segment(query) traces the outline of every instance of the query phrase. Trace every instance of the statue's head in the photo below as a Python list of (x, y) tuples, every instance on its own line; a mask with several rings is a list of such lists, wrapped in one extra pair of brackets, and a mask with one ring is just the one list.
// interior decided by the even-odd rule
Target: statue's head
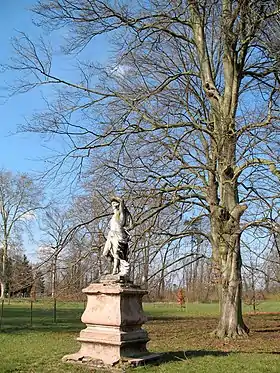
[(113, 210), (114, 211), (119, 210), (120, 203), (120, 199), (118, 197), (114, 197), (111, 199), (111, 203)]

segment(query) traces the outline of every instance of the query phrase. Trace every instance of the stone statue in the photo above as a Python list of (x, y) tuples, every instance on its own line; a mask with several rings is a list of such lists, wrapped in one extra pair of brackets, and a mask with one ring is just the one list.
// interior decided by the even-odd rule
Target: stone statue
[(112, 274), (114, 275), (118, 274), (121, 276), (127, 276), (129, 272), (129, 268), (128, 257), (129, 249), (128, 245), (130, 238), (128, 230), (132, 228), (132, 218), (130, 213), (126, 207), (122, 198), (116, 197), (111, 198), (111, 202), (114, 214), (113, 215), (110, 222), (110, 231), (109, 231), (103, 252), (103, 256), (110, 258), (113, 263), (113, 269)]

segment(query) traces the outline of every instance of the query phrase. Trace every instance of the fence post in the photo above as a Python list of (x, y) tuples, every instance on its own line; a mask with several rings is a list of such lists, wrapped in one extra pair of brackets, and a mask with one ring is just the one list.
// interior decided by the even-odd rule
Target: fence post
[(54, 300), (53, 305), (53, 319), (54, 323), (57, 323), (57, 304), (56, 297), (54, 297), (53, 302)]
[(33, 325), (33, 300), (31, 297), (30, 308), (30, 322), (32, 328)]
[(4, 309), (4, 299), (2, 299), (1, 304), (1, 309), (0, 324), (0, 329), (2, 329), (2, 324)]

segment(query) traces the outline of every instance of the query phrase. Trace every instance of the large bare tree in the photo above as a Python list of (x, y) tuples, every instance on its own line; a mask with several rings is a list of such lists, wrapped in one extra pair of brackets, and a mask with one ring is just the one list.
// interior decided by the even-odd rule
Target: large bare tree
[[(155, 218), (164, 219), (167, 209), (173, 217), (174, 224), (163, 232), (170, 242), (194, 234), (209, 239), (220, 292), (221, 310), (220, 322), (215, 332), (218, 337), (234, 337), (249, 332), (242, 319), (241, 300), (241, 234), (254, 226), (274, 227), (277, 221), (277, 207), (279, 203), (279, 126), (278, 118), (279, 87), (276, 39), (271, 32), (277, 26), (279, 11), (277, 1), (223, 0), (172, 1), (156, 0), (134, 2), (102, 0), (41, 0), (34, 9), (37, 24), (53, 31), (64, 29), (66, 38), (61, 46), (65, 54), (83, 55), (84, 50), (94, 48), (94, 38), (107, 38), (115, 48), (105, 68), (95, 65), (93, 60), (79, 63), (80, 78), (69, 80), (55, 74), (50, 50), (41, 38), (38, 44), (23, 33), (14, 42), (15, 53), (11, 66), (20, 73), (15, 89), (21, 92), (51, 84), (56, 91), (56, 98), (48, 103), (46, 110), (32, 119), (26, 129), (34, 132), (64, 136), (69, 146), (68, 152), (52, 166), (55, 172), (69, 161), (71, 171), (80, 172), (88, 159), (88, 165), (102, 189), (102, 178), (112, 179), (113, 188), (130, 190), (137, 204), (137, 195), (154, 201), (153, 205), (143, 206), (139, 224)], [(209, 219), (202, 232), (194, 230), (195, 222)], [(182, 222), (180, 231), (174, 228), (178, 221)]]

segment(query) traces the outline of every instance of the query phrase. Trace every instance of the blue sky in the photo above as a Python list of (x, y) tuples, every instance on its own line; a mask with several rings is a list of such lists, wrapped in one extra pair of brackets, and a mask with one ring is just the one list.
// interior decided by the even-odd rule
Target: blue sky
[[(26, 172), (31, 173), (44, 170), (45, 161), (41, 159), (53, 153), (49, 148), (55, 148), (60, 145), (56, 143), (49, 143), (44, 139), (37, 135), (28, 133), (16, 133), (19, 125), (25, 122), (25, 120), (31, 117), (34, 112), (42, 110), (44, 104), (40, 90), (33, 91), (26, 94), (21, 94), (8, 98), (8, 86), (15, 80), (15, 73), (10, 71), (0, 74), (0, 116), (1, 120), (0, 131), (0, 167), (15, 172)], [(36, 0), (9, 0), (0, 2), (0, 43), (1, 49), (0, 64), (7, 63), (12, 56), (13, 52), (11, 44), (11, 39), (17, 35), (17, 31), (24, 31), (33, 41), (37, 38), (39, 34), (44, 33), (41, 29), (35, 26), (32, 22), (33, 13), (29, 10), (36, 2)], [(63, 76), (71, 76), (75, 77), (75, 72), (72, 65), (58, 52), (55, 65), (56, 73)], [(91, 50), (91, 59), (93, 50), (96, 61), (106, 60), (107, 56), (107, 47), (105, 39), (100, 38)], [(59, 51), (59, 43), (61, 40), (61, 30), (57, 35), (52, 36), (52, 40), (55, 51)], [(35, 244), (29, 244), (26, 239), (25, 248), (30, 257), (34, 257)], [(36, 238), (39, 239), (40, 235), (38, 228), (34, 228)], [(51, 195), (51, 190), (48, 190), (47, 195)], [(75, 57), (71, 60), (75, 64)]]
[[(36, 108), (42, 107), (41, 101), (34, 92), (26, 95), (19, 95), (6, 99), (8, 94), (7, 89), (8, 85), (13, 81), (13, 72), (6, 72), (0, 75), (1, 81), (0, 85), (1, 87), (0, 93), (1, 97), (0, 114), (1, 121), (0, 132), (0, 167), (13, 171), (30, 172), (35, 170), (39, 170), (42, 166), (42, 162), (35, 161), (35, 159), (40, 157), (44, 152), (42, 147), (43, 141), (28, 134), (21, 134), (13, 135), (16, 131), (19, 124), (23, 123), (24, 119), (29, 117)], [(35, 27), (32, 23), (32, 14), (27, 10), (34, 4), (34, 0), (15, 0), (11, 1), (2, 1), (0, 7), (0, 36), (1, 54), (0, 59), (1, 63), (7, 63), (12, 54), (11, 39), (15, 36), (18, 30), (23, 30), (27, 33), (33, 35), (35, 32)]]
[[(49, 149), (56, 145), (48, 143), (42, 138), (36, 135), (28, 133), (16, 133), (18, 126), (30, 118), (33, 113), (42, 109), (44, 105), (40, 90), (33, 91), (26, 94), (17, 95), (7, 99), (8, 93), (7, 89), (8, 85), (12, 83), (15, 78), (15, 73), (11, 71), (0, 74), (1, 81), (0, 86), (0, 116), (1, 120), (0, 133), (0, 168), (4, 168), (13, 171), (28, 172), (39, 171), (43, 169), (44, 165), (44, 161), (38, 159), (52, 153)], [(32, 22), (34, 15), (30, 10), (32, 5), (36, 4), (36, 0), (11, 0), (9, 1), (2, 1), (0, 5), (0, 40), (1, 50), (0, 63), (7, 63), (13, 54), (11, 43), (11, 39), (17, 35), (17, 31), (24, 31), (34, 41), (40, 33), (44, 34), (43, 30), (35, 26)], [(72, 59), (72, 63), (58, 52), (55, 61), (55, 70), (57, 74), (64, 77), (72, 75), (75, 76), (75, 72), (73, 66), (75, 63), (75, 58)], [(107, 55), (106, 42), (104, 39), (98, 39), (91, 52), (94, 51), (94, 58), (100, 61), (105, 60)], [(59, 42), (61, 42), (61, 30), (59, 34), (52, 36), (52, 43), (55, 51), (59, 51)]]

